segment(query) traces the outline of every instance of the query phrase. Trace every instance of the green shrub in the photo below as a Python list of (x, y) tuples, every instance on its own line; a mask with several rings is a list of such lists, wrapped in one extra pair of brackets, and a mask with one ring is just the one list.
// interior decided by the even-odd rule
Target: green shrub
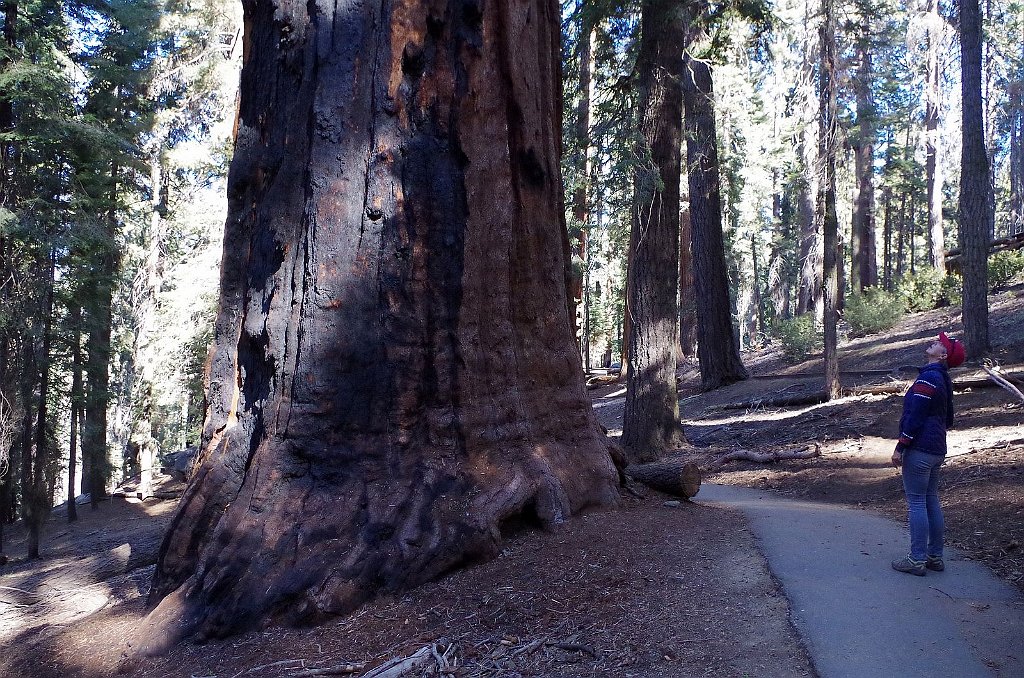
[(783, 346), (783, 351), (787, 360), (798, 362), (808, 359), (812, 353), (821, 349), (823, 345), (822, 334), (816, 328), (812, 314), (806, 314), (787, 320), (781, 321), (778, 326), (779, 336)]
[(906, 305), (902, 297), (878, 287), (869, 287), (861, 294), (854, 294), (846, 300), (844, 316), (850, 327), (851, 336), (862, 336), (891, 328), (906, 314)]
[(896, 294), (901, 297), (907, 309), (914, 312), (929, 310), (938, 306), (942, 297), (943, 281), (945, 276), (936, 269), (928, 267), (912, 273), (905, 274), (896, 282)]
[(993, 290), (1006, 286), (1024, 271), (1024, 249), (1014, 251), (1005, 251), (997, 252), (989, 257), (988, 264), (988, 278), (990, 286)]
[(958, 275), (948, 275), (943, 279), (941, 287), (941, 301), (949, 305), (958, 306), (962, 305), (962, 278)]

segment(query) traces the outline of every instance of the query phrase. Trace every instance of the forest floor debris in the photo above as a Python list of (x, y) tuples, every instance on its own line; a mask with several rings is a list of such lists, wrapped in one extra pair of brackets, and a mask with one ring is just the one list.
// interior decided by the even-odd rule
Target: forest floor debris
[[(18, 529), (8, 531), (5, 548), (12, 561), (0, 569), (0, 674), (50, 678), (99, 678), (119, 671), (131, 677), (360, 676), (421, 654), (421, 673), (469, 677), (558, 676), (607, 676), (645, 678), (657, 676), (815, 675), (789, 617), (789, 607), (739, 513), (698, 503), (670, 502), (654, 491), (623, 492), (621, 510), (586, 513), (552, 534), (529, 530), (509, 534), (501, 556), (402, 594), (379, 598), (352, 614), (310, 629), (271, 628), (201, 645), (183, 644), (164, 656), (135, 665), (122, 664), (123, 640), (142, 615), (154, 554), (174, 501), (140, 503), (118, 497), (93, 512), (83, 506), (81, 523), (69, 526), (57, 517), (47, 526), (41, 562), (25, 563)], [(900, 394), (857, 394), (832, 403), (729, 411), (721, 405), (777, 393), (798, 394), (820, 389), (820, 359), (790, 366), (777, 348), (743, 356), (756, 378), (709, 393), (699, 393), (699, 375), (692, 365), (681, 368), (680, 397), (689, 457), (699, 461), (707, 482), (745, 485), (790, 496), (855, 506), (906, 520), (900, 478), (889, 462), (900, 406)], [(957, 395), (958, 427), (952, 431), (943, 488), (949, 543), (1024, 590), (1024, 413), (1002, 388), (978, 388)], [(894, 366), (919, 364), (927, 340), (939, 329), (959, 331), (958, 317), (943, 309), (913, 316), (889, 332), (842, 343), (843, 386), (878, 384)], [(1004, 364), (1024, 363), (1024, 290), (1017, 289), (992, 297), (993, 359)], [(621, 428), (623, 386), (611, 383), (591, 391), (598, 416), (614, 437)], [(767, 454), (816, 444), (821, 456), (764, 463), (738, 459), (724, 466), (715, 462), (738, 450)]]

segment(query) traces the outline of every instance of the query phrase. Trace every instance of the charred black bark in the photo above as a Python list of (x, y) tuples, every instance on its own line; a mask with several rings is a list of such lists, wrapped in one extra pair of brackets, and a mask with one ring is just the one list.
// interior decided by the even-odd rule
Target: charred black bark
[(615, 502), (617, 477), (606, 440), (589, 406), (566, 311), (564, 211), (560, 179), (559, 16), (556, 2), (432, 5), (409, 0), (328, 11), (298, 0), (245, 3), (245, 54), (237, 143), (229, 179), (229, 209), (202, 456), (161, 550), (150, 601), (157, 606), (135, 642), (140, 651), (157, 651), (185, 635), (220, 636), (266, 622), (304, 623), (351, 610), (376, 592), (416, 585), (460, 564), (497, 553), (502, 520), (527, 512), (551, 527), (588, 505)]

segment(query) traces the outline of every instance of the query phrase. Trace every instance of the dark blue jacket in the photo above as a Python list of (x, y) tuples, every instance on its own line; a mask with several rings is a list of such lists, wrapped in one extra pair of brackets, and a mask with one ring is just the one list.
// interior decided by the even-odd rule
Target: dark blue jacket
[(946, 431), (953, 423), (952, 384), (946, 368), (942, 363), (930, 363), (921, 369), (918, 377), (904, 397), (903, 413), (900, 422), (899, 449), (911, 448), (934, 454), (945, 455), (947, 450), (946, 443)]

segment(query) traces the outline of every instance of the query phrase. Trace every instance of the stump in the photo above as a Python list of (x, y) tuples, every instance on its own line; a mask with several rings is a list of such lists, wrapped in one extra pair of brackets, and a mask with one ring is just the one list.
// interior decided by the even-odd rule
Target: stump
[(626, 475), (641, 483), (659, 491), (688, 500), (699, 492), (702, 479), (698, 465), (694, 462), (681, 459), (670, 459), (644, 464), (630, 465), (625, 470)]

